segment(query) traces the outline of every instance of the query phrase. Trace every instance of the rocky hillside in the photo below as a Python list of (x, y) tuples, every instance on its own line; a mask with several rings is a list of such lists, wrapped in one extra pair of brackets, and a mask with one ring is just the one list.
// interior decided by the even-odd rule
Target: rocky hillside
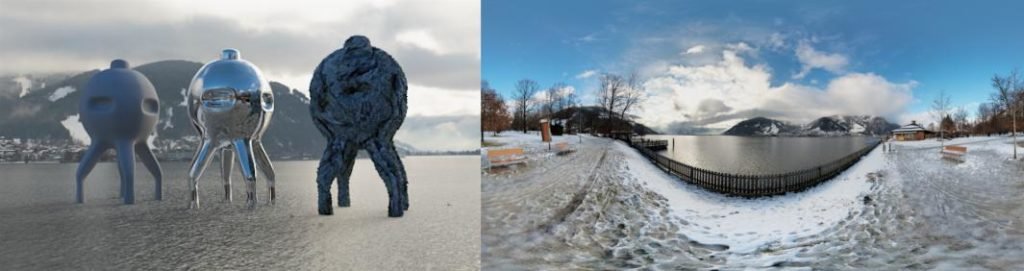
[(803, 130), (802, 134), (810, 136), (829, 136), (836, 135), (840, 136), (847, 135), (883, 135), (899, 127), (899, 125), (890, 123), (883, 118), (875, 116), (868, 116), (834, 116), (822, 117), (808, 124)]
[(805, 125), (796, 125), (777, 120), (761, 117), (745, 120), (735, 125), (725, 132), (724, 135), (752, 136), (818, 136), (883, 135), (900, 126), (890, 123), (882, 117), (872, 116), (828, 116), (819, 118)]
[(772, 136), (792, 134), (799, 130), (799, 127), (777, 120), (761, 117), (754, 118), (742, 121), (724, 132), (723, 135), (756, 136)]

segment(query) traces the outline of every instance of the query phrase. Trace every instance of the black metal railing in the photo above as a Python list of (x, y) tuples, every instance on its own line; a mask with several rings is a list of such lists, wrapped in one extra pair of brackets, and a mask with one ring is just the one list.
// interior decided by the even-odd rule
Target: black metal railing
[(658, 150), (663, 150), (667, 149), (669, 140), (663, 140), (641, 139), (632, 139), (629, 143), (635, 148), (641, 148), (653, 150), (657, 151)]
[(684, 181), (712, 191), (732, 195), (751, 197), (775, 195), (800, 191), (815, 186), (836, 176), (857, 162), (878, 145), (880, 141), (874, 142), (864, 148), (836, 160), (818, 166), (786, 173), (772, 174), (737, 174), (725, 173), (699, 168), (676, 161), (666, 156), (657, 153), (639, 141), (633, 141), (631, 145), (656, 165), (669, 173), (677, 176)]

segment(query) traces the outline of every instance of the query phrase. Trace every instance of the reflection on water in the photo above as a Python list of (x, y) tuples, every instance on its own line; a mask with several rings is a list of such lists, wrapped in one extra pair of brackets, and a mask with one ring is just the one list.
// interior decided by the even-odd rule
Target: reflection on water
[(335, 216), (318, 216), (316, 210), (315, 161), (278, 161), (274, 163), (278, 176), (277, 184), (278, 202), (272, 206), (263, 205), (266, 196), (265, 182), (257, 182), (261, 205), (255, 210), (244, 209), (242, 177), (235, 172), (234, 203), (221, 202), (223, 188), (216, 166), (208, 170), (200, 185), (202, 210), (187, 211), (187, 163), (164, 163), (164, 202), (153, 201), (152, 180), (144, 170), (136, 170), (136, 205), (121, 205), (117, 199), (117, 164), (101, 162), (86, 181), (87, 203), (80, 205), (74, 204), (74, 174), (77, 164), (0, 164), (0, 262), (5, 270), (51, 269), (149, 270), (154, 269), (284, 269), (288, 270), (381, 269), (431, 269), (451, 270), (479, 268), (480, 216), (478, 157), (473, 156), (449, 157), (408, 157), (403, 159), (409, 175), (411, 206), (404, 218), (387, 218), (387, 193), (370, 160), (357, 159), (351, 184), (352, 207), (335, 209)]
[(730, 136), (648, 136), (647, 138), (669, 140), (670, 144), (667, 150), (660, 153), (683, 163), (710, 170), (728, 173), (759, 174), (784, 173), (814, 167), (835, 160), (859, 150), (875, 139), (871, 137), (752, 137)]

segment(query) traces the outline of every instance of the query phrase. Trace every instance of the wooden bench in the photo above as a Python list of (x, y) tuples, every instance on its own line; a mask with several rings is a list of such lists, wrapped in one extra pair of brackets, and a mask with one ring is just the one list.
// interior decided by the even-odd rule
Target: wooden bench
[(944, 158), (961, 161), (963, 160), (963, 156), (967, 153), (967, 147), (962, 146), (949, 145), (951, 146), (945, 146), (941, 151)]
[(514, 164), (523, 163), (527, 162), (527, 159), (522, 148), (507, 148), (505, 149), (488, 149), (487, 154), (488, 160), (490, 164), (490, 167), (501, 166), (505, 166)]
[(556, 154), (561, 155), (570, 153), (576, 151), (566, 142), (559, 142), (554, 145), (554, 149), (556, 153)]

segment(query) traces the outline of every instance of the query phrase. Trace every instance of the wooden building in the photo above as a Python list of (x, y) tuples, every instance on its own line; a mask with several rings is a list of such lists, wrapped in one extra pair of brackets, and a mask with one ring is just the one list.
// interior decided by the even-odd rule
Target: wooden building
[(923, 140), (933, 136), (934, 132), (928, 130), (916, 123), (916, 121), (912, 121), (911, 124), (906, 125), (892, 131), (892, 136), (895, 140), (900, 141), (910, 141)]

